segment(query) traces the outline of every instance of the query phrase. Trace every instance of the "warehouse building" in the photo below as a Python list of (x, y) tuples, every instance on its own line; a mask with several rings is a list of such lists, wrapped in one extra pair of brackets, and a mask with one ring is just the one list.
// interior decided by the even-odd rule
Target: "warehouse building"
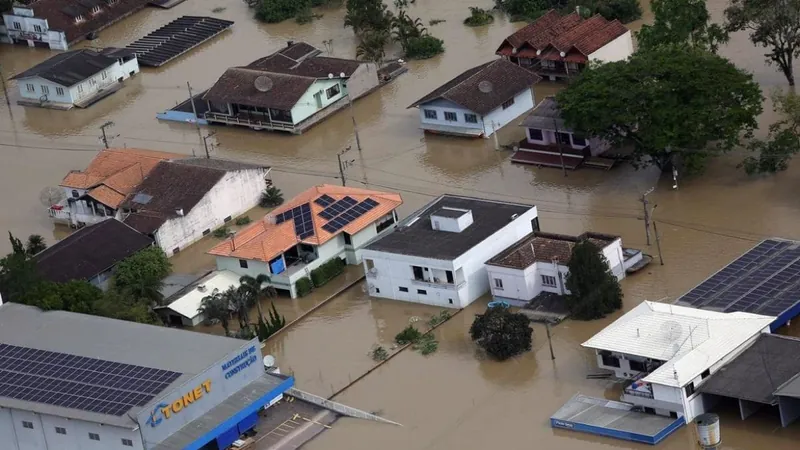
[(267, 374), (264, 369), (258, 339), (247, 341), (60, 311), (42, 311), (33, 307), (10, 303), (0, 306), (0, 441), (4, 450), (109, 450), (117, 449), (170, 450), (219, 450), (227, 448), (242, 435), (255, 427), (259, 411), (277, 401), (295, 382), (292, 378)]

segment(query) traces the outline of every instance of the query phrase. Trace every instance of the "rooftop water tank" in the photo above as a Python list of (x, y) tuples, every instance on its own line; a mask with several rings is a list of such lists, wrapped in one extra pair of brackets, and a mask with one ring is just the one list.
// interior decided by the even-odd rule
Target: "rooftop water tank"
[(707, 413), (696, 417), (695, 421), (699, 443), (702, 449), (717, 449), (721, 441), (719, 415)]

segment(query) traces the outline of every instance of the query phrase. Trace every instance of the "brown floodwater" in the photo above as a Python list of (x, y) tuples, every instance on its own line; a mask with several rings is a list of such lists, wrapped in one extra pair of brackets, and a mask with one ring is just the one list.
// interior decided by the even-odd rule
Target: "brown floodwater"
[[(445, 41), (447, 53), (431, 60), (408, 62), (409, 72), (354, 105), (364, 152), (349, 152), (356, 164), (347, 171), (348, 185), (400, 191), (405, 199), (399, 213), (406, 215), (443, 192), (534, 203), (539, 207), (542, 229), (567, 233), (591, 230), (622, 235), (625, 244), (657, 255), (656, 245), (646, 246), (638, 195), (655, 186), (649, 200), (658, 205), (654, 217), (661, 233), (665, 265), (654, 264), (623, 282), (626, 310), (644, 299), (671, 301), (766, 236), (800, 237), (796, 190), (800, 177), (797, 166), (773, 177), (747, 178), (735, 167), (742, 155), (730, 155), (713, 162), (704, 175), (682, 181), (678, 191), (654, 169), (637, 171), (625, 166), (606, 172), (583, 169), (564, 176), (558, 171), (509, 164), (509, 151), (495, 151), (493, 140), (468, 140), (424, 135), (418, 128), (418, 114), (406, 106), (461, 71), (488, 60), (503, 38), (521, 26), (499, 16), (491, 27), (469, 28), (460, 24), (474, 2), (466, 0), (418, 0), (410, 9), (411, 16), (448, 21), (427, 28)], [(593, 369), (592, 358), (578, 345), (619, 315), (588, 323), (568, 321), (553, 329), (556, 360), (551, 362), (543, 330), (536, 326), (533, 351), (504, 364), (483, 360), (466, 335), (473, 315), (485, 306), (484, 298), (436, 330), (440, 350), (428, 358), (406, 350), (336, 398), (403, 423), (402, 428), (344, 419), (307, 446), (311, 449), (477, 449), (486, 447), (564, 449), (645, 448), (634, 444), (550, 429), (548, 417), (576, 392), (618, 399), (618, 388), (607, 382), (584, 378)], [(190, 0), (168, 11), (147, 9), (101, 32), (99, 39), (81, 46), (123, 46), (181, 15), (212, 15), (236, 21), (232, 30), (159, 69), (144, 68), (124, 89), (88, 109), (63, 112), (16, 106), (16, 83), (10, 82), (11, 108), (0, 98), (0, 208), (0, 228), (21, 236), (41, 233), (51, 243), (65, 233), (52, 225), (38, 196), (44, 187), (57, 185), (68, 170), (84, 168), (100, 147), (99, 126), (109, 120), (116, 124), (109, 130), (113, 145), (200, 154), (202, 145), (193, 126), (155, 120), (155, 114), (187, 98), (186, 81), (197, 91), (209, 87), (227, 67), (246, 64), (283, 46), (287, 40), (303, 40), (324, 49), (323, 40), (332, 40), (331, 55), (352, 58), (357, 44), (351, 30), (342, 27), (343, 9), (326, 8), (314, 24), (258, 24), (243, 1)], [(393, 336), (414, 317), (425, 317), (436, 311), (422, 306), (371, 299), (364, 294), (362, 282), (307, 316), (305, 320), (268, 342), (264, 351), (274, 354), (282, 367), (296, 374), (298, 387), (327, 396), (374, 365), (366, 354), (374, 344), (389, 346)], [(299, 137), (216, 126), (212, 156), (272, 165), (272, 179), (289, 197), (316, 183), (339, 183), (335, 154), (355, 143), (349, 112), (341, 112)], [(781, 429), (777, 418), (756, 416), (743, 422), (732, 412), (722, 413), (723, 449), (795, 449), (800, 427)], [(787, 85), (775, 68), (764, 65), (763, 50), (752, 46), (745, 34), (738, 34), (719, 52), (753, 75), (766, 92)], [(47, 50), (1, 45), (0, 56), (3, 77), (8, 78), (51, 56)], [(210, 237), (173, 260), (178, 271), (198, 273), (213, 267), (213, 261), (202, 253), (214, 241)], [(290, 320), (303, 314), (337, 288), (333, 284), (303, 300), (276, 299), (277, 308)], [(685, 427), (660, 446), (669, 450), (695, 449), (691, 430)], [(510, 125), (498, 134), (505, 145), (521, 138), (523, 131)], [(709, 9), (719, 21), (726, 1), (710, 0)], [(545, 82), (536, 87), (537, 99), (560, 87)], [(766, 102), (761, 131), (776, 118)], [(645, 18), (631, 27), (652, 19), (645, 3)], [(8, 251), (9, 244), (3, 239), (0, 251)]]

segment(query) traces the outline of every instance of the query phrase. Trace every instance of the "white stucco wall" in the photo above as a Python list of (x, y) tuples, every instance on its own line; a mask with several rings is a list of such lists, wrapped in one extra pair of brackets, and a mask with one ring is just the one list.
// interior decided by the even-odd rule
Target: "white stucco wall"
[[(3, 450), (118, 450), (143, 449), (139, 433), (135, 430), (72, 419), (67, 419), (55, 416), (33, 413), (28, 411), (2, 408), (0, 412), (0, 440)], [(122, 438), (132, 440), (133, 446), (122, 446)], [(27, 421), (33, 423), (33, 429), (23, 427), (22, 421)], [(100, 440), (96, 441), (89, 438), (89, 433), (99, 434)], [(66, 434), (56, 434), (56, 427), (65, 428)]]
[(593, 61), (612, 62), (624, 60), (631, 56), (633, 53), (632, 32), (628, 31), (607, 44), (588, 56), (589, 61)]
[[(61, 31), (50, 30), (47, 19), (41, 18), (33, 17), (33, 10), (29, 8), (15, 6), (12, 13), (3, 14), (3, 19), (8, 35), (3, 41), (7, 43), (12, 43), (16, 40), (26, 41), (30, 47), (34, 47), (36, 42), (46, 43), (50, 49), (57, 50), (67, 50), (68, 46), (65, 33)], [(14, 25), (17, 23), (19, 27)]]
[(535, 99), (533, 91), (530, 87), (518, 93), (514, 98), (514, 104), (506, 109), (499, 107), (484, 116), (483, 124), (484, 126), (484, 136), (487, 137), (491, 136), (495, 130), (498, 130), (513, 121), (521, 115), (534, 107), (535, 103)]
[[(426, 125), (442, 125), (454, 127), (459, 127), (469, 129), (480, 129), (483, 127), (482, 122), (482, 116), (467, 109), (455, 103), (445, 99), (437, 99), (419, 106), (419, 114), (422, 129), (426, 129)], [(465, 119), (464, 114), (475, 114), (477, 118), (477, 123), (468, 123)], [(451, 112), (456, 113), (457, 121), (451, 121), (445, 120), (445, 112)], [(437, 115), (436, 119), (425, 118), (425, 110), (430, 110), (435, 111)]]
[[(342, 80), (338, 78), (332, 79), (321, 79), (314, 82), (297, 102), (291, 111), (293, 123), (297, 124), (331, 104), (344, 97), (345, 89), (342, 84)], [(339, 85), (340, 92), (329, 99), (326, 94), (326, 90), (334, 85)], [(318, 105), (315, 94), (320, 93), (320, 105)]]
[(168, 256), (173, 256), (175, 248), (182, 249), (203, 237), (203, 231), (209, 229), (213, 230), (223, 225), (226, 217), (235, 217), (247, 211), (257, 205), (261, 193), (266, 187), (265, 177), (268, 173), (268, 169), (249, 169), (227, 172), (207, 194), (190, 211), (184, 210), (184, 216), (169, 219), (159, 228), (155, 234), (157, 244), (163, 249)]

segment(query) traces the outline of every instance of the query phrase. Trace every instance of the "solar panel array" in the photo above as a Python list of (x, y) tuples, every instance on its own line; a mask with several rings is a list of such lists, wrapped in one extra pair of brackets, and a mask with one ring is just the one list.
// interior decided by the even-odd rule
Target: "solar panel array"
[(335, 199), (334, 199), (326, 194), (323, 195), (314, 200), (315, 203), (323, 207), (326, 207), (335, 202)]
[(314, 235), (314, 229), (311, 209), (309, 203), (305, 203), (303, 204), (276, 216), (276, 225), (292, 219), (294, 220), (295, 233), (300, 240)]
[(334, 233), (336, 232), (354, 220), (355, 220), (370, 210), (376, 207), (379, 203), (370, 198), (368, 198), (363, 201), (342, 212), (342, 213), (327, 222), (322, 228), (330, 233)]
[(4, 344), (0, 344), (0, 396), (34, 402), (117, 416), (121, 416), (134, 407), (141, 407), (145, 405), (182, 375), (176, 372), (108, 361), (98, 359)]
[(358, 203), (356, 200), (349, 196), (345, 196), (345, 197), (337, 201), (326, 208), (317, 215), (325, 219), (330, 220)]
[(211, 17), (183, 16), (156, 30), (144, 37), (128, 45), (127, 49), (135, 51), (140, 65), (158, 67), (185, 53), (206, 41), (218, 35), (232, 26), (234, 22)]
[(779, 316), (800, 301), (800, 245), (795, 242), (771, 239), (764, 241), (678, 299), (678, 302), (685, 303), (698, 308), (711, 308), (725, 312), (742, 311), (774, 316)]

